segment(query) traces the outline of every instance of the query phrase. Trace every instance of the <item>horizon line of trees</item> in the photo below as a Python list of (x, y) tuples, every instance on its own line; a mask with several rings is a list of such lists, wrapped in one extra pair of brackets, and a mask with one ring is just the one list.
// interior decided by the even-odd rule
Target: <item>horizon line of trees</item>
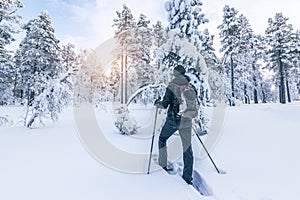
[[(89, 50), (84, 50), (79, 53), (75, 53), (75, 46), (71, 44), (61, 45), (56, 36), (51, 17), (48, 12), (42, 11), (40, 15), (21, 26), (22, 17), (16, 12), (24, 6), (21, 0), (0, 1), (0, 105), (11, 105), (24, 104), (28, 108), (26, 113), (29, 117), (26, 121), (27, 126), (31, 126), (34, 120), (41, 117), (46, 113), (56, 120), (60, 111), (76, 97), (81, 96), (91, 101), (93, 97), (92, 93), (96, 92), (103, 101), (119, 101), (125, 104), (131, 95), (138, 89), (146, 85), (166, 83), (170, 80), (170, 72), (175, 65), (182, 64), (188, 70), (195, 69), (194, 74), (199, 79), (199, 92), (203, 103), (211, 101), (223, 101), (234, 107), (238, 102), (247, 103), (256, 103), (277, 102), (284, 103), (299, 99), (300, 89), (300, 58), (299, 54), (300, 38), (300, 30), (294, 30), (292, 25), (288, 23), (288, 18), (279, 13), (269, 19), (264, 36), (255, 34), (248, 19), (234, 8), (227, 5), (223, 7), (223, 22), (218, 26), (221, 42), (220, 57), (216, 56), (216, 51), (213, 46), (214, 38), (207, 29), (202, 29), (202, 24), (209, 23), (209, 19), (205, 18), (201, 0), (168, 0), (165, 4), (165, 8), (168, 18), (168, 23), (165, 27), (159, 20), (153, 25), (145, 14), (140, 14), (137, 21), (128, 7), (124, 4), (122, 10), (116, 12), (117, 15), (112, 24), (115, 29), (115, 37), (120, 45), (117, 50), (118, 58), (113, 63), (109, 74), (104, 75), (97, 63), (89, 62), (94, 53)], [(16, 40), (14, 36), (22, 30), (26, 33), (15, 52), (8, 51), (7, 46)], [(82, 93), (72, 94), (75, 84), (81, 91), (86, 90), (86, 97)], [(272, 76), (268, 78), (264, 77), (263, 70), (271, 72)]]
[[(146, 84), (133, 83), (130, 79), (142, 81), (149, 84), (163, 80), (167, 83), (169, 79), (168, 75), (171, 62), (178, 63), (178, 61), (170, 61), (167, 55), (163, 55), (171, 52), (183, 63), (196, 68), (201, 68), (198, 60), (182, 58), (178, 49), (183, 49), (174, 40), (180, 41), (184, 35), (196, 44), (196, 51), (202, 55), (210, 72), (208, 82), (211, 88), (211, 95), (213, 99), (223, 100), (233, 107), (238, 102), (247, 103), (258, 103), (277, 102), (284, 103), (299, 99), (300, 89), (299, 45), (300, 41), (299, 30), (294, 31), (292, 25), (288, 23), (288, 18), (277, 12), (274, 19), (270, 18), (264, 35), (255, 34), (248, 19), (234, 8), (227, 5), (223, 7), (223, 23), (218, 26), (221, 43), (220, 56), (218, 57), (213, 46), (214, 37), (207, 29), (201, 30), (201, 24), (209, 22), (204, 17), (201, 7), (203, 2), (183, 0), (175, 1), (170, 0), (166, 2), (165, 8), (168, 14), (169, 24), (165, 28), (159, 20), (151, 28), (148, 20), (144, 23), (146, 16), (141, 14), (140, 19), (136, 22), (129, 8), (125, 4), (122, 11), (117, 11), (117, 19), (114, 19), (115, 35), (119, 42), (120, 58), (117, 63), (120, 70), (114, 71), (121, 78), (121, 82), (116, 82), (115, 91), (121, 91), (119, 96), (124, 97), (123, 103), (133, 92), (124, 91), (134, 87), (133, 91)], [(142, 72), (137, 77), (134, 71)], [(158, 72), (153, 80), (153, 71)], [(144, 31), (142, 35), (139, 31), (142, 27)], [(182, 32), (177, 37), (175, 31)], [(142, 45), (141, 41), (147, 41), (146, 45)], [(187, 49), (194, 50), (185, 43)], [(200, 16), (196, 21), (193, 15)], [(147, 62), (147, 67), (140, 63)], [(265, 77), (264, 72), (270, 75)], [(219, 84), (221, 78), (223, 85)], [(169, 63), (161, 62), (168, 60)]]
[[(278, 98), (280, 103), (292, 102), (293, 99), (299, 99), (300, 89), (300, 81), (299, 77), (300, 71), (300, 47), (299, 30), (293, 30), (293, 26), (288, 23), (288, 18), (284, 17), (282, 13), (276, 13), (274, 18), (269, 18), (267, 27), (264, 35), (259, 35), (255, 34), (248, 19), (242, 14), (238, 15), (239, 12), (233, 7), (225, 6), (223, 10), (223, 23), (219, 27), (222, 47), (220, 52), (224, 54), (221, 59), (221, 65), (230, 81), (229, 87), (230, 93), (227, 94), (230, 100), (229, 102), (230, 106), (235, 104), (234, 100), (244, 98), (244, 102), (249, 104), (252, 99), (255, 103), (259, 103), (258, 96), (260, 96), (261, 102), (276, 102)], [(273, 75), (268, 79), (263, 77), (262, 70), (266, 70)], [(270, 90), (272, 85), (278, 87), (278, 92)]]

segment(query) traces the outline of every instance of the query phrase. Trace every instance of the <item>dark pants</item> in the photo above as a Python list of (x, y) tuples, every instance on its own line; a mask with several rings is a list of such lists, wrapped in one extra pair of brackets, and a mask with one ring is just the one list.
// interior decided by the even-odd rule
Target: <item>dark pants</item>
[(183, 159), (184, 165), (183, 174), (183, 178), (186, 182), (190, 182), (192, 180), (193, 166), (193, 153), (191, 145), (191, 127), (185, 128), (179, 128), (180, 126), (180, 121), (179, 124), (174, 122), (175, 121), (167, 117), (167, 119), (163, 127), (159, 137), (159, 164), (163, 167), (167, 166), (167, 149), (166, 145), (168, 138), (172, 136), (178, 129), (179, 131), (179, 136), (180, 134), (183, 150)]

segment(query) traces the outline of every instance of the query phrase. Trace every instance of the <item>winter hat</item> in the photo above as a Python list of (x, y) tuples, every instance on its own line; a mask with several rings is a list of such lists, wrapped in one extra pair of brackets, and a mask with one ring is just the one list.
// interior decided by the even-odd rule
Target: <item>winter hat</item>
[(181, 65), (179, 65), (175, 67), (173, 71), (174, 76), (183, 75), (184, 75), (186, 71), (184, 67)]

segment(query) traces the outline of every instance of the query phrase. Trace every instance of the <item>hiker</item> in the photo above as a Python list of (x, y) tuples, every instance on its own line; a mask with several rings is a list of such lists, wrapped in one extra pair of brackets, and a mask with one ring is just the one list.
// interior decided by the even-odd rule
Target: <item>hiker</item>
[[(183, 178), (187, 184), (192, 184), (193, 162), (193, 153), (191, 145), (191, 140), (192, 120), (198, 113), (195, 107), (197, 105), (193, 105), (196, 100), (197, 95), (191, 84), (189, 83), (190, 79), (189, 77), (185, 75), (186, 70), (183, 66), (179, 65), (174, 68), (173, 72), (174, 78), (169, 84), (167, 88), (162, 101), (158, 98), (155, 102), (155, 105), (159, 108), (168, 108), (166, 121), (161, 131), (159, 138), (159, 157), (158, 161), (159, 165), (163, 167), (167, 171), (173, 169), (168, 169), (167, 164), (167, 149), (166, 145), (168, 138), (172, 136), (178, 129), (181, 140), (183, 149), (183, 161), (184, 165), (183, 174)], [(187, 104), (184, 107), (183, 101)]]

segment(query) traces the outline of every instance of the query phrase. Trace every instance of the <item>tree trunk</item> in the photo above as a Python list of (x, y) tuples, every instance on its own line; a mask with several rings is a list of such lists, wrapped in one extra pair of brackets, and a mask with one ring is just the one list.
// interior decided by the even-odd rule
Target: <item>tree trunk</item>
[(123, 97), (124, 81), (123, 83), (124, 73), (124, 57), (122, 53), (121, 58), (121, 62), (120, 77), (120, 98), (121, 104), (125, 103), (123, 101), (124, 98)]
[[(231, 55), (230, 59), (231, 63), (230, 61), (231, 76), (231, 83), (232, 97), (233, 101), (235, 97), (234, 88), (235, 90), (234, 85), (234, 73), (233, 60)], [(229, 103), (232, 105), (230, 106), (235, 106), (235, 103), (233, 102)]]
[(266, 94), (264, 90), (263, 89), (262, 85), (261, 83), (262, 93), (262, 103), (267, 103), (266, 98)]
[(280, 81), (280, 85), (279, 89), (280, 95), (280, 103), (285, 104), (286, 102), (285, 88), (284, 75), (284, 68), (283, 64), (281, 60), (279, 60), (279, 67)]
[(282, 94), (281, 85), (278, 86), (279, 92), (279, 102), (282, 103)]
[[(258, 93), (257, 88), (258, 84), (257, 83), (257, 79), (255, 75), (253, 76), (254, 88), (254, 92), (253, 90), (254, 98), (254, 103), (257, 104), (258, 104)], [(255, 65), (253, 64), (252, 66), (254, 74), (256, 70), (255, 69)]]
[(127, 103), (128, 99), (128, 56), (125, 56), (125, 85), (124, 90), (125, 88), (124, 94), (125, 92), (124, 97), (124, 103)]
[(254, 103), (257, 104), (258, 104), (258, 92), (256, 88), (254, 90)]
[(285, 74), (286, 88), (288, 100), (289, 103), (291, 103), (291, 98), (289, 86), (288, 75), (287, 68), (285, 68)]
[(15, 79), (14, 80), (13, 95), (13, 102), (15, 106), (15, 100), (16, 100), (18, 95), (17, 94), (17, 81), (18, 81), (17, 77), (17, 73), (15, 73), (15, 78), (14, 76)]
[(248, 94), (247, 93), (247, 87), (248, 86), (244, 85), (244, 92), (245, 104), (250, 104), (250, 99)]
[(36, 117), (38, 117), (38, 114), (35, 113), (30, 119), (26, 126), (28, 127), (26, 128), (30, 128), (32, 125)]
[(288, 102), (291, 103), (292, 102), (290, 93), (289, 84), (288, 80), (286, 80), (286, 88), (287, 92)]

